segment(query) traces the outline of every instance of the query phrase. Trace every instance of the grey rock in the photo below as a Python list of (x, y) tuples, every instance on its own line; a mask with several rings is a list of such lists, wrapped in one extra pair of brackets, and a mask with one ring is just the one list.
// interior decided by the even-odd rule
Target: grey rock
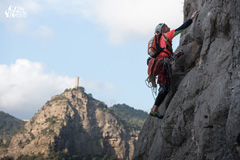
[(185, 55), (179, 58), (173, 66), (174, 74), (171, 92), (158, 110), (166, 116), (161, 120), (152, 117), (148, 117), (140, 133), (139, 138), (134, 153), (133, 159), (140, 160), (151, 160), (155, 159), (162, 160), (206, 160), (240, 160), (240, 65), (240, 12), (240, 1), (236, 0), (229, 1), (219, 0), (205, 0), (201, 1), (193, 0), (185, 0), (184, 5), (184, 19), (188, 19), (195, 10), (199, 10), (200, 13), (191, 26), (182, 33), (179, 46), (177, 50), (183, 49)]

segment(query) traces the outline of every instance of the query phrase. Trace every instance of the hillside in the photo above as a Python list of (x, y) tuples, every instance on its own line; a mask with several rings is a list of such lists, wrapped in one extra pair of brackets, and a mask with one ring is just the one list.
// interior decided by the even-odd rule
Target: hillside
[[(34, 115), (32, 119), (27, 122), (24, 127), (20, 129), (18, 133), (13, 137), (9, 146), (0, 156), (0, 158), (7, 157), (11, 157), (15, 159), (65, 159), (127, 159), (131, 159), (134, 151), (134, 146), (139, 134), (140, 128), (140, 124), (129, 123), (125, 120), (128, 119), (122, 114), (116, 114), (116, 111), (122, 113), (128, 110), (133, 110), (131, 107), (124, 105), (124, 111), (117, 106), (115, 106), (110, 109), (102, 102), (93, 98), (91, 94), (86, 94), (83, 87), (79, 87), (72, 89), (67, 89), (61, 94), (54, 96)], [(134, 110), (134, 112), (140, 115), (143, 115), (142, 111)], [(140, 119), (136, 116), (134, 117)]]
[(0, 147), (7, 148), (13, 135), (15, 135), (17, 132), (26, 122), (25, 122), (10, 115), (1, 111), (0, 112)]
[(165, 114), (164, 118), (160, 120), (152, 117), (148, 117), (140, 133), (139, 138), (134, 153), (133, 159), (138, 160), (151, 160), (155, 159), (162, 160), (240, 160), (240, 64), (240, 4), (240, 0), (234, 0), (229, 1), (219, 0), (185, 0), (184, 5), (184, 20), (188, 20), (194, 11), (199, 10), (199, 14), (191, 26), (182, 33), (177, 51), (182, 50), (185, 54), (176, 61), (173, 65), (173, 79), (171, 91), (166, 99), (159, 109), (160, 113)]
[(125, 125), (125, 127), (128, 127), (137, 130), (141, 130), (142, 127), (148, 115), (148, 113), (141, 110), (134, 109), (134, 108), (129, 106), (125, 104), (117, 104), (109, 108), (115, 116), (116, 117), (118, 117)]

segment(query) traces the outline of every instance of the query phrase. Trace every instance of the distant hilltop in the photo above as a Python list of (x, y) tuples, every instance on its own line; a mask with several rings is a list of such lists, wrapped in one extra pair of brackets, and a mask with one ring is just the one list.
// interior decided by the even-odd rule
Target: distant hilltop
[(0, 147), (7, 147), (10, 143), (12, 136), (16, 134), (21, 127), (23, 127), (26, 122), (25, 122), (22, 120), (16, 118), (8, 114), (1, 111), (0, 112)]
[(21, 158), (37, 157), (40, 158), (68, 159), (100, 159), (104, 158), (109, 159), (120, 159), (129, 160), (133, 157), (134, 146), (141, 128), (148, 115), (147, 113), (130, 107), (125, 104), (119, 104), (109, 108), (102, 102), (93, 98), (91, 94), (86, 94), (83, 87), (76, 86), (71, 89), (67, 89), (61, 94), (52, 97), (33, 117), (12, 137), (10, 143), (0, 148), (0, 158), (7, 157), (16, 159), (20, 157)]

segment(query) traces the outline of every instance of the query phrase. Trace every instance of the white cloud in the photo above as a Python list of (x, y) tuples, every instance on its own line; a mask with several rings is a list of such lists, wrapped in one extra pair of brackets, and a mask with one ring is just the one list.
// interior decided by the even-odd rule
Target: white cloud
[[(53, 73), (48, 73), (45, 71), (46, 67), (43, 63), (37, 62), (32, 62), (26, 59), (17, 59), (15, 64), (7, 65), (0, 65), (0, 89), (0, 109), (6, 112), (14, 115), (20, 118), (28, 119), (32, 117), (34, 113), (43, 106), (45, 102), (53, 96), (61, 93), (67, 88), (71, 88), (74, 83), (74, 78), (70, 78), (66, 76), (57, 75)], [(101, 94), (106, 97), (115, 94), (115, 87), (109, 83), (105, 83), (90, 81), (80, 78), (80, 85), (84, 87), (87, 91), (97, 95)]]
[(105, 28), (109, 34), (109, 40), (114, 43), (120, 43), (128, 39), (141, 37), (145, 37), (153, 34), (156, 25), (161, 22), (167, 23), (173, 29), (181, 25), (183, 18), (182, 12), (183, 8), (183, 0), (175, 1), (177, 0), (170, 0), (166, 1), (160, 0), (97, 0), (93, 1), (89, 1), (92, 3), (90, 9), (93, 13), (94, 16), (92, 17), (97, 24), (99, 24)]
[[(55, 12), (61, 15), (66, 14), (71, 15), (76, 15), (76, 17), (84, 17), (88, 20), (96, 24), (96, 29), (104, 30), (108, 33), (109, 41), (113, 43), (120, 43), (126, 40), (131, 39), (135, 39), (141, 37), (148, 37), (153, 34), (156, 25), (161, 22), (165, 22), (173, 29), (177, 27), (182, 24), (183, 18), (183, 0), (170, 0), (166, 1), (160, 0), (80, 0), (82, 1), (76, 0), (65, 1), (61, 0), (47, 0), (43, 1), (33, 0), (27, 0), (21, 1), (13, 0), (11, 5), (19, 5), (24, 8), (28, 13), (28, 15), (45, 14), (51, 14)], [(7, 9), (9, 2), (3, 1), (1, 4)], [(2, 12), (4, 12), (3, 7), (1, 7)]]
[[(126, 40), (152, 36), (153, 35), (155, 27), (158, 23), (162, 22), (167, 23), (169, 27), (173, 29), (181, 25), (183, 20), (183, 0), (170, 0), (166, 1), (160, 0), (82, 0), (81, 3), (76, 3), (76, 0), (73, 0), (69, 2), (69, 4), (64, 7), (61, 5), (62, 10), (69, 11), (69, 13), (80, 14), (96, 24), (96, 29), (104, 30), (108, 33), (109, 41), (113, 43), (120, 43)], [(60, 5), (59, 1), (57, 5)]]
[[(44, 64), (37, 62), (32, 62), (28, 60), (24, 59), (18, 59), (15, 64), (11, 64), (10, 66), (4, 65), (0, 65), (0, 74), (1, 78), (0, 83), (0, 104), (1, 110), (7, 111), (8, 113), (15, 112), (26, 112), (25, 118), (30, 118), (33, 114), (35, 112), (53, 95), (63, 91), (65, 88), (69, 87), (73, 80), (71, 78), (57, 75), (50, 73), (49, 74), (44, 72)], [(27, 114), (32, 114), (28, 116)]]
[[(23, 6), (21, 7), (25, 7), (24, 8), (28, 13), (32, 14), (36, 13), (40, 13), (43, 9), (42, 5), (38, 2), (40, 1), (28, 0), (22, 0), (24, 1), (20, 1), (21, 2), (23, 2), (19, 4)], [(19, 0), (16, 1), (18, 2), (15, 2), (15, 4), (19, 2), (19, 1)], [(12, 3), (14, 4), (13, 1)]]
[(82, 1), (75, 0), (71, 0), (67, 2), (59, 0), (46, 0), (50, 6), (54, 6), (55, 11), (62, 14), (80, 15), (90, 21), (96, 24), (96, 29), (104, 30), (108, 33), (109, 41), (113, 43), (120, 43), (126, 40), (131, 39), (135, 39), (141, 37), (148, 37), (153, 34), (156, 25), (161, 22), (167, 23), (173, 29), (177, 27), (182, 24), (183, 18), (183, 0), (170, 0), (166, 1), (160, 0), (80, 0)]

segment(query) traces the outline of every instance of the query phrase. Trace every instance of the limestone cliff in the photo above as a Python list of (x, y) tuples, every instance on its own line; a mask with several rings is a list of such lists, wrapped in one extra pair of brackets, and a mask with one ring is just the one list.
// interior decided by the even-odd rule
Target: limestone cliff
[(166, 116), (161, 120), (150, 117), (146, 120), (139, 137), (134, 154), (134, 159), (153, 160), (211, 160), (240, 160), (240, 59), (240, 0), (234, 0), (228, 1), (222, 0), (185, 0), (184, 5), (184, 20), (190, 17), (195, 10), (201, 11), (198, 16), (191, 26), (182, 33), (178, 50), (183, 49), (185, 55), (178, 59), (173, 66), (174, 71), (173, 84), (171, 92), (159, 109)]
[(59, 95), (52, 97), (31, 120), (27, 122), (23, 128), (12, 138), (8, 151), (5, 151), (0, 157), (14, 157), (15, 159), (20, 156), (23, 158), (37, 156), (52, 159), (99, 159), (103, 158), (122, 159), (131, 159), (133, 154), (135, 141), (136, 141), (139, 131), (134, 128), (126, 128), (122, 121), (118, 119), (104, 103), (94, 99), (91, 95), (84, 92), (84, 88), (80, 87), (74, 89), (70, 89)]

